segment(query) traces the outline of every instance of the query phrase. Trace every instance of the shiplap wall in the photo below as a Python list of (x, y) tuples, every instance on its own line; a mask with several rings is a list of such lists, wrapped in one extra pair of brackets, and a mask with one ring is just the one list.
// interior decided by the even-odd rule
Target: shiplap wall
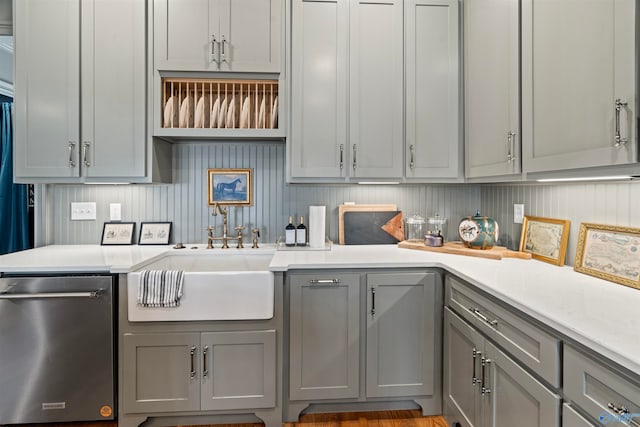
[(640, 227), (640, 182), (628, 181), (611, 183), (583, 183), (532, 185), (482, 185), (481, 190), (482, 210), (483, 214), (494, 217), (500, 225), (500, 242), (512, 249), (518, 249), (522, 226), (513, 222), (513, 204), (522, 202), (525, 206), (525, 215), (567, 219), (571, 222), (565, 265), (574, 265), (579, 226), (581, 222), (589, 222), (612, 225)]
[[(47, 244), (90, 244), (99, 242), (104, 222), (109, 220), (109, 203), (122, 203), (122, 221), (136, 221), (136, 234), (141, 221), (173, 221), (173, 242), (204, 243), (206, 239), (205, 226), (217, 225), (216, 236), (221, 233), (222, 221), (220, 216), (213, 218), (207, 203), (207, 168), (254, 168), (254, 203), (252, 207), (230, 208), (229, 226), (246, 225), (245, 236), (250, 236), (248, 229), (258, 227), (261, 231), (261, 242), (274, 242), (282, 235), (288, 216), (308, 216), (308, 205), (327, 205), (328, 237), (338, 242), (337, 206), (346, 201), (361, 203), (394, 203), (408, 215), (415, 213), (427, 216), (437, 213), (450, 219), (447, 234), (453, 239), (459, 218), (475, 212), (480, 206), (480, 185), (349, 185), (285, 184), (285, 145), (281, 143), (216, 143), (182, 142), (174, 145), (173, 183), (165, 185), (52, 185), (47, 188)], [(70, 221), (70, 202), (97, 202), (97, 221)]]

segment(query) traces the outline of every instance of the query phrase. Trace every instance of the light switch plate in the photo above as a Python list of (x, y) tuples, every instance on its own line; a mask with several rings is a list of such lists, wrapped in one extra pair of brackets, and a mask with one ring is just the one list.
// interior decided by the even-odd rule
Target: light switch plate
[(517, 223), (522, 224), (524, 219), (524, 204), (514, 204), (514, 223)]
[(110, 209), (110, 221), (120, 221), (122, 220), (121, 209), (121, 204), (119, 203), (112, 203), (109, 205)]
[(96, 220), (96, 202), (71, 202), (71, 220)]

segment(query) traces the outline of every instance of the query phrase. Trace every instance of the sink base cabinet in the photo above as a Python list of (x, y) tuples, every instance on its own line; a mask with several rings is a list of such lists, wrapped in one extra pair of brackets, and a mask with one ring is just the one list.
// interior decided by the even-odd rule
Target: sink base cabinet
[(339, 272), (327, 270), (319, 272), (304, 273), (294, 272), (288, 275), (288, 300), (285, 304), (288, 315), (289, 337), (288, 385), (285, 389), (284, 416), (287, 421), (296, 421), (301, 411), (310, 406), (323, 406), (322, 411), (337, 411), (397, 409), (400, 402), (414, 401), (421, 406), (424, 415), (441, 413), (440, 355), (442, 283), (440, 273), (435, 271)]
[(279, 355), (282, 347), (282, 274), (275, 274), (275, 289), (274, 314), (273, 319), (258, 321), (129, 322), (127, 316), (127, 301), (126, 276), (120, 276), (119, 317), (120, 338), (119, 345), (119, 423), (121, 427), (136, 427), (148, 418), (160, 418), (169, 425), (181, 425), (264, 422), (266, 427), (281, 427), (282, 414), (278, 396), (282, 382), (282, 359)]
[(533, 427), (560, 427), (560, 397), (536, 379), (510, 357), (449, 309), (445, 307), (444, 325), (444, 395), (445, 419), (453, 426), (456, 422), (465, 427), (508, 427), (512, 426)]

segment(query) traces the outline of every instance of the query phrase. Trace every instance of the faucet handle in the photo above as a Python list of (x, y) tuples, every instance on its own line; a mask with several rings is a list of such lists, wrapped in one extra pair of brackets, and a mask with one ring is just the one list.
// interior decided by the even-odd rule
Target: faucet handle
[(254, 228), (252, 229), (253, 237), (253, 243), (252, 248), (258, 248), (258, 239), (260, 236), (260, 232), (259, 228)]
[(235, 226), (234, 229), (237, 233), (237, 248), (243, 248), (243, 240), (242, 231), (246, 228), (243, 226)]

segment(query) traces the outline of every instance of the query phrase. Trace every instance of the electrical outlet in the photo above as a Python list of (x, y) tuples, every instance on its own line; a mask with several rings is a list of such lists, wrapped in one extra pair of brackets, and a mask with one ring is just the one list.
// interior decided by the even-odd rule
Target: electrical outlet
[(121, 204), (119, 203), (112, 203), (109, 205), (110, 209), (110, 221), (120, 221), (122, 220), (121, 209)]
[(522, 224), (524, 219), (524, 204), (514, 204), (514, 223), (517, 223)]
[(71, 202), (71, 220), (96, 220), (96, 202)]

